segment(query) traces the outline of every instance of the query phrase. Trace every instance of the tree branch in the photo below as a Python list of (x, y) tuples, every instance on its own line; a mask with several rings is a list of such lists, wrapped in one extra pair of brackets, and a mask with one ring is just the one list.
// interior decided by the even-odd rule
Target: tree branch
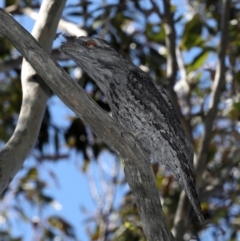
[[(70, 108), (93, 130), (95, 134), (115, 150), (119, 152), (124, 157), (125, 161), (124, 171), (129, 185), (135, 198), (141, 218), (144, 232), (149, 241), (162, 241), (175, 240), (167, 227), (165, 218), (162, 212), (161, 205), (159, 198), (151, 165), (148, 159), (144, 154), (133, 135), (130, 133), (123, 132), (121, 126), (105, 113), (85, 92), (78, 84), (71, 79), (68, 75), (50, 55), (43, 49), (39, 45), (36, 40), (11, 17), (2, 10), (0, 10), (0, 34), (7, 38), (11, 42), (33, 67), (41, 77), (66, 105)], [(3, 174), (8, 168), (7, 163), (3, 166), (0, 159), (0, 166)]]
[(231, 0), (222, 0), (222, 5), (221, 26), (221, 37), (219, 46), (218, 57), (218, 61), (214, 80), (212, 88), (209, 109), (204, 119), (204, 131), (200, 146), (200, 148), (196, 164), (197, 176), (197, 183), (200, 184), (200, 180), (206, 164), (207, 155), (209, 144), (211, 140), (211, 133), (213, 125), (216, 115), (218, 111), (218, 104), (220, 100), (221, 94), (224, 90), (225, 78), (226, 67), (225, 66), (225, 58), (228, 41), (228, 31), (229, 17), (231, 2)]
[[(214, 81), (211, 93), (211, 100), (209, 105), (209, 109), (206, 115), (203, 123), (204, 127), (203, 135), (202, 137), (198, 154), (195, 158), (196, 185), (200, 187), (201, 181), (201, 177), (205, 168), (208, 152), (209, 145), (211, 140), (211, 134), (213, 125), (218, 109), (218, 105), (224, 85), (225, 81), (225, 70), (226, 72), (225, 63), (225, 56), (227, 47), (228, 39), (228, 32), (229, 14), (230, 10), (231, 0), (222, 0), (222, 4), (221, 27), (221, 36), (218, 55), (218, 60), (216, 72)], [(183, 221), (186, 220), (186, 204), (188, 201), (186, 195), (182, 192), (174, 222), (174, 226), (172, 230), (177, 240), (183, 240), (183, 235), (185, 232), (187, 223)]]
[[(21, 80), (22, 78), (23, 97), (21, 109), (17, 125), (11, 138), (0, 152), (0, 194), (7, 187), (9, 183), (21, 167), (26, 158), (35, 144), (42, 121), (43, 115), (45, 111), (47, 101), (49, 97), (48, 88), (28, 62), (24, 61), (23, 60)], [(50, 52), (58, 23), (60, 17), (65, 4), (65, 0), (57, 1), (59, 0), (44, 0), (39, 13), (39, 17), (34, 26), (33, 32), (33, 36)], [(12, 25), (8, 21), (4, 22), (5, 18), (1, 18), (1, 24), (5, 25), (5, 28), (11, 29), (12, 34), (16, 34), (15, 38), (20, 41), (20, 35), (17, 34), (16, 26), (12, 29), (8, 27)], [(4, 13), (8, 18), (12, 18), (8, 14)], [(3, 28), (0, 32), (4, 32)]]

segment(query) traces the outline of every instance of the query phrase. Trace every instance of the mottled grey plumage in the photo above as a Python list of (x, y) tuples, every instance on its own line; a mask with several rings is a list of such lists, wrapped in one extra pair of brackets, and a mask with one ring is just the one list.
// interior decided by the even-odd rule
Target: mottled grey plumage
[(173, 172), (177, 179), (183, 187), (201, 223), (203, 223), (203, 218), (198, 197), (195, 188), (195, 184), (193, 172), (193, 149), (186, 136), (170, 100), (163, 88), (156, 85), (154, 81), (145, 73), (134, 65), (125, 57), (118, 52), (104, 40), (98, 38), (80, 37), (78, 38), (65, 36), (66, 40), (61, 46), (61, 50), (67, 55), (77, 62), (99, 86), (106, 96), (112, 112), (113, 118), (122, 125), (125, 130), (129, 130), (135, 135), (151, 162), (158, 162), (169, 167)]

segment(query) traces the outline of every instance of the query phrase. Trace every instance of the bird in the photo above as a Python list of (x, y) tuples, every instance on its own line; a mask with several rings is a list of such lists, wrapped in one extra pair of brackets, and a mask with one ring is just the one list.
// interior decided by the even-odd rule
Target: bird
[(132, 63), (129, 59), (122, 54), (106, 41), (100, 38), (83, 36), (81, 37), (63, 35), (64, 39), (60, 47), (61, 51), (72, 59), (95, 81), (106, 97), (111, 110), (113, 119), (121, 125), (123, 129), (133, 133), (144, 153), (148, 156), (151, 163), (158, 163), (166, 166), (171, 169), (174, 175), (185, 191), (201, 224), (203, 224), (204, 219), (195, 185), (193, 166), (193, 160), (194, 150), (186, 135), (172, 103), (166, 92), (162, 86), (156, 84), (150, 76)]

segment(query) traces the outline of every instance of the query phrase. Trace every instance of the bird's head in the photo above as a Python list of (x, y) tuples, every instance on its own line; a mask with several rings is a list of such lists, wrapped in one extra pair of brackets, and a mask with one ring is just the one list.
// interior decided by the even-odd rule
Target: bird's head
[(126, 58), (116, 50), (108, 43), (104, 40), (99, 38), (87, 37), (82, 37), (68, 36), (64, 35), (65, 40), (62, 44), (60, 48), (62, 52), (70, 57), (97, 83), (102, 90), (106, 94), (107, 85), (115, 78), (121, 79), (121, 75), (125, 75), (130, 68), (135, 66)]

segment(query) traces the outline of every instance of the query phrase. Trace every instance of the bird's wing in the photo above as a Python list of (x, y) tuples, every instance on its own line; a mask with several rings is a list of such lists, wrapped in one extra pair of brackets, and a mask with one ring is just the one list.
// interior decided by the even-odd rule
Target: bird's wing
[[(162, 162), (170, 168), (185, 190), (186, 193), (196, 212), (200, 222), (203, 222), (203, 218), (200, 207), (197, 194), (195, 188), (195, 183), (193, 171), (193, 148), (186, 136), (181, 123), (169, 98), (165, 91), (161, 86), (158, 88), (151, 78), (143, 72), (137, 71), (131, 71), (128, 76), (128, 81), (127, 85), (128, 89), (135, 98), (141, 101), (140, 105), (144, 105), (144, 109), (147, 115), (153, 116), (154, 120), (152, 119), (152, 124), (155, 128), (153, 129), (160, 131), (161, 135), (168, 143), (172, 151), (176, 152), (176, 160), (170, 160)], [(159, 148), (162, 143), (158, 143)]]
[(171, 102), (167, 94), (164, 89), (160, 86), (157, 87), (156, 85), (150, 77), (144, 73), (139, 71), (131, 71), (128, 76), (127, 88), (136, 99), (141, 100), (141, 105), (144, 105), (146, 113), (153, 114), (154, 118), (153, 125), (160, 131), (162, 136), (169, 142), (173, 149), (180, 149), (185, 147), (187, 156), (190, 156), (191, 162), (193, 158), (193, 148), (186, 136), (181, 123)]

